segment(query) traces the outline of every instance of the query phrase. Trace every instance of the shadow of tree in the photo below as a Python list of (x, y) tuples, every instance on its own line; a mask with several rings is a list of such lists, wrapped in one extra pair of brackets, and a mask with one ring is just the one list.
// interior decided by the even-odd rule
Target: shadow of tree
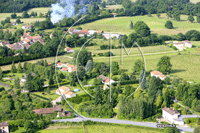
[(175, 73), (187, 71), (186, 70), (174, 69), (173, 70), (172, 69), (170, 73), (174, 73), (173, 74)]

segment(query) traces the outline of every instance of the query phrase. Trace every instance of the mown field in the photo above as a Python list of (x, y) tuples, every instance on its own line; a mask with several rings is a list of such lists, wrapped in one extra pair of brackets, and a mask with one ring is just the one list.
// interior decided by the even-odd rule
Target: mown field
[(130, 29), (129, 26), (131, 21), (132, 21), (134, 25), (137, 21), (144, 21), (150, 28), (153, 34), (154, 33), (165, 35), (172, 35), (180, 33), (185, 33), (190, 30), (200, 30), (200, 27), (198, 23), (196, 23), (196, 19), (194, 23), (191, 23), (187, 21), (187, 16), (185, 15), (181, 15), (181, 21), (170, 20), (172, 21), (175, 28), (173, 29), (166, 29), (164, 25), (168, 19), (167, 20), (166, 14), (161, 14), (161, 18), (156, 17), (156, 15), (151, 15), (154, 17), (148, 17), (147, 15), (143, 16), (124, 17), (111, 18), (101, 19), (103, 20), (98, 20), (94, 22), (88, 23), (79, 26), (85, 29), (98, 30), (102, 30), (106, 32), (118, 33), (127, 34), (134, 32), (134, 30)]
[[(199, 55), (189, 54), (186, 52), (181, 52), (181, 55), (178, 55), (178, 53), (171, 53), (165, 54), (151, 55), (145, 56), (146, 66), (147, 71), (154, 70), (158, 69), (157, 68), (157, 64), (160, 58), (165, 55), (171, 57), (171, 62), (173, 66), (172, 69), (171, 75), (177, 76), (184, 79), (184, 80), (191, 81), (200, 82), (200, 77), (198, 74), (200, 71), (199, 67), (200, 65), (200, 57)], [(124, 69), (128, 71), (128, 73), (131, 73), (134, 65), (134, 62), (138, 59), (142, 59), (142, 57), (136, 56), (131, 56), (127, 57), (124, 57), (123, 60), (123, 64), (120, 63), (120, 58), (112, 58), (112, 61), (116, 61), (119, 62), (120, 66), (120, 68)], [(108, 58), (103, 58), (101, 59), (93, 59), (97, 62), (104, 62), (109, 63), (110, 59)]]

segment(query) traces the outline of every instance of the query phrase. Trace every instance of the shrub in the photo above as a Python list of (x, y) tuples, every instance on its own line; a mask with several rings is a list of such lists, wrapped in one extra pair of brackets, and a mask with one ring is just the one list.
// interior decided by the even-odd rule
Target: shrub
[(165, 27), (169, 29), (173, 29), (173, 23), (171, 21), (167, 21), (165, 25)]

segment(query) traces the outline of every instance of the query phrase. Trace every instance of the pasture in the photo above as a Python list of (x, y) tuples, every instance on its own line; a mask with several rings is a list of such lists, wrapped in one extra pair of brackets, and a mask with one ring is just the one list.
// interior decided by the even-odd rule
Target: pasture
[(129, 28), (130, 22), (132, 21), (134, 25), (137, 21), (144, 21), (150, 28), (152, 33), (154, 33), (164, 35), (174, 35), (180, 33), (185, 33), (190, 30), (200, 30), (200, 27), (198, 23), (196, 23), (196, 19), (194, 23), (189, 23), (191, 22), (187, 21), (187, 16), (185, 15), (181, 15), (181, 21), (176, 21), (172, 19), (169, 19), (172, 21), (175, 28), (173, 29), (166, 29), (164, 25), (165, 25), (166, 21), (168, 20), (166, 14), (161, 14), (161, 18), (158, 18), (155, 13), (154, 15), (153, 13), (152, 17), (148, 17), (147, 15), (143, 16), (124, 17), (109, 18), (101, 19), (103, 20), (99, 20), (81, 25), (79, 26), (83, 28), (83, 29), (98, 30), (102, 30), (106, 32), (118, 33), (127, 34), (134, 32), (134, 30)]
[[(177, 76), (182, 79), (188, 81), (200, 82), (200, 77), (198, 74), (200, 71), (199, 67), (200, 65), (200, 60), (199, 55), (190, 54), (186, 52), (181, 52), (181, 55), (178, 55), (178, 53), (172, 53), (153, 55), (149, 55), (145, 56), (146, 66), (146, 70), (148, 71), (157, 69), (157, 64), (160, 58), (165, 55), (171, 57), (172, 69), (171, 73), (169, 74), (172, 76)], [(113, 61), (117, 61), (119, 64), (121, 69), (122, 69), (126, 70), (129, 74), (132, 73), (133, 65), (134, 67), (134, 62), (138, 59), (144, 59), (140, 56), (126, 56), (128, 57), (123, 57), (123, 64), (120, 63), (120, 57), (111, 59)], [(94, 57), (94, 61), (98, 62), (102, 62), (109, 63), (110, 59), (108, 58), (96, 59)]]
[[(28, 15), (29, 14), (32, 12), (37, 12), (38, 15), (41, 13), (45, 14), (46, 13), (51, 9), (49, 7), (45, 7), (43, 8), (33, 8), (28, 11)], [(20, 19), (21, 21), (27, 24), (32, 23), (36, 21), (42, 21), (46, 19), (44, 18), (26, 18), (24, 19)], [(0, 13), (0, 21), (5, 20), (6, 17), (11, 17), (11, 14), (13, 13)], [(16, 12), (17, 16), (22, 16), (22, 13), (17, 13)], [(15, 22), (17, 20), (15, 19), (11, 19), (11, 22)]]

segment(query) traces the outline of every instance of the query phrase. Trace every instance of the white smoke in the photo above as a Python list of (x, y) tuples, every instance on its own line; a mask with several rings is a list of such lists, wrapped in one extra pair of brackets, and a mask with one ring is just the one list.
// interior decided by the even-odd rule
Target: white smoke
[(76, 16), (75, 11), (76, 13), (75, 8), (75, 7), (77, 4), (81, 6), (81, 8), (78, 13), (77, 15), (86, 14), (87, 12), (87, 8), (86, 4), (87, 4), (91, 1), (89, 0), (83, 0), (79, 1), (79, 0), (75, 2), (75, 0), (60, 0), (58, 3), (54, 4), (51, 5), (52, 10), (51, 17), (51, 22), (55, 24), (56, 23), (57, 23), (62, 20), (62, 19), (67, 17), (72, 18), (75, 14)]

